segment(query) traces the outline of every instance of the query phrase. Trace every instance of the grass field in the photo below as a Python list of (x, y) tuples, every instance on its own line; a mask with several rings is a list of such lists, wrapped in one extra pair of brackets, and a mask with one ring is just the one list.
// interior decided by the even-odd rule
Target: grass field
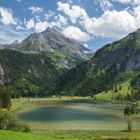
[(80, 131), (76, 130), (78, 131), (49, 131), (34, 133), (23, 133), (7, 131), (0, 131), (0, 140), (101, 140), (99, 139), (104, 140), (139, 140), (140, 136), (140, 131), (134, 131), (130, 133), (126, 132), (116, 131)]
[(113, 100), (119, 95), (123, 97), (127, 95), (128, 92), (130, 95), (131, 91), (129, 88), (130, 84), (130, 81), (126, 81), (125, 83), (119, 85), (118, 87), (121, 86), (121, 90), (119, 90), (119, 87), (117, 93), (114, 93), (114, 91), (110, 90), (106, 93), (107, 92), (103, 92), (96, 95), (96, 97), (98, 100), (102, 100), (111, 101)]
[(78, 138), (60, 138), (50, 137), (46, 135), (39, 134), (27, 133), (29, 134), (25, 133), (14, 132), (6, 131), (0, 131), (0, 140), (59, 140), (63, 139), (68, 140), (81, 140)]

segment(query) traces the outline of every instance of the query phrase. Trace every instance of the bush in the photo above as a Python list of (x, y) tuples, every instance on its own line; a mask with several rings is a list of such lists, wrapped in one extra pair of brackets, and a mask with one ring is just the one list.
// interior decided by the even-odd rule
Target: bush
[(0, 129), (9, 129), (16, 123), (16, 119), (15, 115), (6, 111), (7, 112), (1, 112), (0, 115)]
[(128, 107), (127, 105), (124, 109), (124, 115), (130, 115), (131, 114), (130, 109), (129, 105)]
[(21, 124), (17, 122), (16, 115), (15, 114), (8, 111), (3, 111), (5, 112), (1, 112), (0, 115), (0, 129), (5, 130), (10, 130), (24, 132), (29, 132), (30, 130), (29, 126), (24, 124)]
[(131, 115), (136, 114), (137, 110), (136, 112), (136, 105), (128, 105), (130, 106), (126, 106), (124, 109), (124, 115)]
[(127, 122), (127, 131), (130, 132), (132, 131), (132, 123), (131, 119), (128, 119)]
[(22, 132), (30, 132), (30, 129), (28, 125), (20, 123), (15, 123), (15, 125), (14, 126), (10, 128), (10, 130)]
[(30, 129), (28, 125), (24, 124), (19, 124), (20, 131), (23, 132), (30, 132)]

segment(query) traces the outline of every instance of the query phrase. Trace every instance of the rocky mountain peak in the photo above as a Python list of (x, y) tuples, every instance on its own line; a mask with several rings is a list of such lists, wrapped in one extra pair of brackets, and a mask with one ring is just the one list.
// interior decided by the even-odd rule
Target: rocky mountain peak
[(54, 28), (48, 28), (44, 31), (39, 33), (34, 33), (29, 36), (24, 40), (20, 43), (17, 40), (12, 43), (13, 44), (7, 44), (0, 46), (2, 48), (6, 48), (19, 51), (25, 53), (25, 52), (32, 53), (42, 53), (42, 52), (53, 59), (53, 60), (58, 61), (59, 64), (63, 67), (69, 68), (73, 67), (78, 64), (92, 57), (91, 56), (89, 53), (86, 52), (91, 51), (88, 49), (83, 45), (77, 41), (70, 39), (66, 37)]
[(56, 48), (58, 53), (59, 50), (62, 54), (63, 53), (68, 56), (73, 58), (74, 59), (81, 59), (86, 60), (91, 56), (84, 52), (87, 51), (91, 51), (78, 42), (74, 40), (67, 38), (62, 34), (55, 29), (53, 28), (48, 28), (44, 31), (39, 33), (35, 33), (29, 36), (28, 38), (23, 41), (22, 42), (22, 46), (24, 46), (20, 49), (23, 51), (37, 52), (56, 52)]
[(16, 45), (21, 43), (17, 40), (15, 40), (12, 44), (14, 45), (15, 44)]

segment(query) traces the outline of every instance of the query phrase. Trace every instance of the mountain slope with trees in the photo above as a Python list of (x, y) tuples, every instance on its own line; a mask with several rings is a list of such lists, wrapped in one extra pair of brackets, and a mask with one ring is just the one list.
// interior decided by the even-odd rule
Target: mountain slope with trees
[(3, 84), (6, 86), (10, 86), (14, 88), (14, 90), (15, 90), (22, 95), (28, 96), (26, 92), (28, 91), (28, 94), (36, 94), (41, 89), (44, 87), (48, 87), (49, 89), (45, 92), (50, 91), (50, 90), (54, 83), (53, 83), (56, 77), (61, 74), (64, 70), (64, 68), (58, 65), (57, 61), (54, 61), (49, 57), (45, 54), (41, 53), (39, 54), (35, 54), (23, 53), (11, 50), (5, 50), (0, 50), (0, 65), (3, 70), (4, 74), (3, 75)]
[(47, 28), (44, 32), (38, 33), (34, 33), (32, 34), (20, 43), (16, 41), (11, 44), (5, 44), (0, 46), (0, 85), (4, 85), (8, 88), (10, 87), (13, 92), (13, 96), (17, 93), (23, 96), (40, 96), (49, 95), (53, 94), (55, 86), (55, 82), (56, 78), (60, 76), (64, 72), (89, 59), (91, 56), (84, 52), (90, 52), (90, 50), (85, 47), (78, 42), (74, 40), (67, 38), (59, 32), (52, 28)]
[(47, 28), (45, 31), (38, 33), (34, 33), (29, 36), (20, 43), (17, 41), (15, 41), (11, 44), (5, 44), (0, 46), (0, 48), (12, 49), (13, 50), (19, 51), (25, 53), (44, 53), (52, 59), (54, 59), (54, 62), (57, 58), (58, 59), (60, 60), (56, 62), (64, 67), (64, 68), (69, 69), (76, 66), (78, 64), (82, 63), (82, 62), (87, 60), (92, 57), (87, 53), (92, 53), (91, 50), (90, 50), (83, 45), (76, 41), (71, 39), (67, 38), (62, 34), (55, 29), (51, 28)]
[(107, 91), (114, 88), (119, 84), (129, 80), (130, 82), (130, 86), (132, 89), (139, 90), (140, 84), (140, 76), (139, 78), (140, 72), (140, 29), (139, 29), (135, 32), (130, 34), (124, 38), (120, 40), (107, 45), (97, 51), (93, 58), (83, 64), (81, 64), (65, 73), (61, 76), (57, 83), (57, 88), (62, 92), (66, 94), (75, 95), (79, 95), (86, 96), (90, 95), (92, 96), (104, 91), (108, 92)]

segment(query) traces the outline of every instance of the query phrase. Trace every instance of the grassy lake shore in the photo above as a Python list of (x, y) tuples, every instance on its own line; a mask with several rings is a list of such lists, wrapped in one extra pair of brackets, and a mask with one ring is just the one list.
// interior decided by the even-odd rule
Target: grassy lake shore
[(105, 140), (129, 140), (133, 139), (140, 140), (140, 123), (139, 114), (137, 115), (138, 117), (133, 120), (133, 132), (126, 132), (127, 124), (123, 117), (123, 110), (125, 103), (116, 102), (112, 103), (108, 101), (94, 100), (89, 97), (83, 98), (73, 97), (71, 100), (71, 97), (62, 97), (62, 99), (56, 98), (32, 98), (29, 100), (26, 98), (16, 99), (12, 100), (12, 107), (11, 111), (17, 113), (18, 119), (21, 122), (27, 123), (31, 128), (31, 132), (26, 134), (26, 133), (13, 132), (9, 131), (0, 131), (0, 140), (58, 140), (96, 140), (100, 139)]

